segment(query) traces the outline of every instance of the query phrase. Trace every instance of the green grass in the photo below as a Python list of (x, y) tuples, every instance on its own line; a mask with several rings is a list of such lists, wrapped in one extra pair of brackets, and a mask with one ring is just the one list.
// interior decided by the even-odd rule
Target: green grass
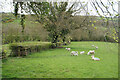
[[(2, 74), (3, 78), (117, 78), (118, 76), (118, 46), (116, 43), (100, 42), (73, 42), (69, 45), (63, 47), (69, 47), (72, 49), (70, 50), (81, 51), (85, 50), (85, 54), (77, 56), (70, 56), (70, 52), (66, 51), (65, 48), (49, 49), (51, 50), (42, 51), (39, 53), (34, 53), (24, 58), (11, 57), (6, 60), (3, 60), (3, 65), (2, 63), (3, 68), (2, 69)], [(99, 47), (98, 50), (95, 50), (95, 57), (98, 57), (102, 60), (98, 61), (92, 61), (90, 55), (86, 55), (89, 50), (91, 50), (96, 49), (90, 46), (93, 45), (93, 44)]]
[(48, 44), (52, 44), (50, 42), (46, 42), (36, 41), (26, 41), (24, 42), (20, 42), (10, 43), (13, 44), (22, 45), (26, 46), (33, 45), (41, 45), (39, 44), (43, 45)]

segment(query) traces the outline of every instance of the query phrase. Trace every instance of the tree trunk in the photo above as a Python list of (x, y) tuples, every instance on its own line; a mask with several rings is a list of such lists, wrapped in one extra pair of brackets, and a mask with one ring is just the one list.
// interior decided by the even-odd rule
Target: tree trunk
[(58, 35), (54, 35), (52, 39), (52, 43), (56, 43), (55, 44), (57, 48), (57, 45)]

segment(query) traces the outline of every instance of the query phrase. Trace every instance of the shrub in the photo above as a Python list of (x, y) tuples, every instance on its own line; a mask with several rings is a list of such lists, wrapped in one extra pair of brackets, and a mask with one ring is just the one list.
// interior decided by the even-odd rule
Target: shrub
[(2, 49), (2, 59), (6, 58), (7, 50)]
[[(49, 42), (24, 42), (22, 43), (14, 43), (10, 44), (10, 48), (12, 51), (10, 55), (11, 56), (25, 56), (31, 53), (38, 52), (40, 52), (42, 50), (46, 50), (51, 48), (55, 48), (56, 47), (55, 44), (53, 44)], [(57, 46), (61, 46), (61, 43), (57, 43)]]

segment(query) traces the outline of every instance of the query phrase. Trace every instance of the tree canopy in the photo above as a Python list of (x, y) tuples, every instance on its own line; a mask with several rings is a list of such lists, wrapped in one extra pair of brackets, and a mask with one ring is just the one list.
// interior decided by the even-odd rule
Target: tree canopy
[[(36, 15), (39, 23), (43, 25), (45, 29), (49, 32), (49, 38), (52, 43), (56, 43), (59, 37), (63, 40), (63, 43), (65, 40), (65, 36), (69, 33), (74, 29), (77, 29), (83, 26), (83, 25), (87, 27), (89, 25), (95, 28), (96, 29), (96, 27), (94, 27), (94, 25), (96, 21), (92, 22), (89, 23), (89, 19), (90, 20), (88, 16), (89, 16), (88, 8), (87, 4), (89, 3), (79, 2), (70, 2), (72, 3), (66, 2), (33, 2), (27, 1), (29, 2), (14, 2), (15, 8), (15, 16), (19, 15), (18, 14), (18, 11), (21, 10), (21, 23), (23, 30), (21, 31), (24, 31), (25, 26), (24, 21), (25, 17), (24, 13), (28, 13)], [(107, 32), (106, 30), (105, 37), (107, 33), (111, 34), (112, 32), (112, 36), (118, 43), (118, 26), (114, 25), (117, 23), (114, 20), (113, 15), (114, 14), (109, 11), (109, 7), (110, 5), (111, 6), (113, 11), (117, 13), (116, 14), (115, 16), (117, 17), (119, 16), (118, 11), (115, 10), (113, 6), (114, 4), (114, 2), (109, 0), (107, 1), (109, 4), (109, 6), (107, 5), (100, 0), (101, 1), (95, 0), (91, 0), (90, 3), (101, 18), (106, 24), (107, 27), (108, 25), (110, 20), (111, 20), (113, 24), (112, 30), (111, 32)], [(86, 14), (84, 19), (81, 19), (81, 21), (79, 25), (78, 22), (73, 19), (73, 17), (81, 13), (83, 10), (85, 15)], [(105, 17), (108, 16), (104, 13), (106, 13), (111, 17)], [(101, 10), (102, 14), (100, 12)], [(109, 27), (108, 27), (109, 29), (111, 28)]]
[[(49, 33), (49, 37), (52, 43), (56, 43), (59, 37), (62, 38), (63, 42), (65, 41), (65, 36), (69, 33), (70, 33), (71, 30), (81, 27), (81, 26), (84, 22), (86, 19), (86, 18), (80, 21), (83, 22), (79, 25), (73, 20), (73, 16), (74, 16), (79, 12), (82, 10), (80, 9), (85, 10), (86, 4), (85, 5), (81, 4), (81, 1), (80, 3), (74, 2), (75, 3), (61, 2), (24, 2), (26, 3), (20, 2), (15, 2), (15, 16), (17, 16), (19, 7), (17, 6), (20, 5), (21, 9), (21, 10), (23, 14), (23, 10), (27, 13), (31, 13), (36, 15), (39, 23), (41, 23), (44, 27)], [(23, 21), (24, 18), (22, 13), (21, 20), (22, 19), (21, 21)], [(77, 6), (80, 5), (82, 6)], [(24, 25), (23, 28), (24, 30)], [(23, 26), (23, 23), (22, 24)]]

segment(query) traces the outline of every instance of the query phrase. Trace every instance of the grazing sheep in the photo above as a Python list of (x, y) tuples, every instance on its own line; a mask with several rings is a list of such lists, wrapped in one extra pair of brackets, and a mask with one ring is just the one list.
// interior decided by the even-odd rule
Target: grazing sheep
[(81, 54), (86, 53), (84, 52), (86, 51), (82, 51), (82, 52), (79, 53)]
[(71, 54), (72, 57), (76, 52), (77, 51), (72, 51)]
[(92, 47), (96, 47), (94, 48), (98, 49), (98, 46), (92, 45)]
[(94, 45), (91, 46), (94, 47)]
[(95, 54), (95, 51), (94, 50), (90, 50), (87, 54), (87, 55), (94, 54)]
[(101, 59), (94, 57), (94, 55), (90, 56), (92, 57), (92, 60), (99, 61)]
[(71, 56), (78, 56), (78, 51), (72, 51), (71, 54)]
[(89, 52), (86, 54), (89, 55), (91, 53)]
[(78, 53), (75, 53), (74, 56), (78, 56)]
[(72, 49), (70, 48), (66, 48), (66, 50), (70, 51)]
[(97, 45), (95, 48), (98, 49)]

